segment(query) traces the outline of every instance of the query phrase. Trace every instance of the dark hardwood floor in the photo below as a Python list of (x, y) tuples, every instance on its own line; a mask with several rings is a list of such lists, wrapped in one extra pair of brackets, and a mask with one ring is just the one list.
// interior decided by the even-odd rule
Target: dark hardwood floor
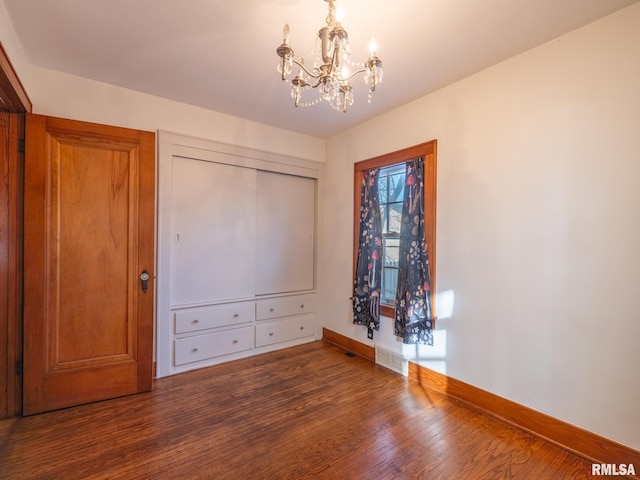
[(455, 400), (426, 389), (404, 377), (358, 357), (350, 357), (338, 348), (321, 341), (157, 380), (152, 392), (21, 418), (0, 421), (0, 479), (302, 479), (309, 478), (332, 479), (590, 479), (591, 464), (585, 460)]

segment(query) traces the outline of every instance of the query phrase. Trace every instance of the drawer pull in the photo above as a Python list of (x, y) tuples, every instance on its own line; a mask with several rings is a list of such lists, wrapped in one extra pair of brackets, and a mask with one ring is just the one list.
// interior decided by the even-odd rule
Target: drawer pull
[(199, 319), (194, 319), (190, 322), (193, 324), (197, 324), (199, 323)]
[(235, 338), (232, 342), (233, 344), (237, 344), (238, 342), (237, 338), (236, 340)]
[(237, 314), (236, 312), (233, 316), (233, 318), (238, 318), (239, 316), (238, 312)]
[(275, 333), (271, 332), (270, 331), (269, 336), (273, 336), (273, 334)]
[(196, 353), (198, 352), (198, 348), (193, 348), (191, 351), (192, 353)]
[(301, 325), (300, 330), (304, 330), (304, 326), (302, 326)]
[(300, 308), (304, 308), (304, 304), (302, 304), (301, 303)]
[(268, 311), (273, 312), (274, 310), (274, 308), (270, 308), (270, 310)]

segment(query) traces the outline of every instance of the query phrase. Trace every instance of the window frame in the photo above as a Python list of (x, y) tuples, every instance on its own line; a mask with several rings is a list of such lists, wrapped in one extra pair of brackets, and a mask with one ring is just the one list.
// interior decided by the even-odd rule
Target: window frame
[[(402, 163), (418, 157), (424, 157), (424, 187), (425, 237), (429, 259), (431, 287), (430, 293), (433, 316), (433, 328), (435, 328), (436, 312), (436, 300), (435, 296), (436, 288), (436, 194), (437, 140), (434, 140), (354, 163), (354, 224), (353, 247), (353, 268), (352, 277), (354, 279), (358, 253), (358, 241), (360, 224), (360, 199), (363, 171), (375, 168), (383, 168)], [(395, 318), (395, 308), (393, 304), (381, 303), (380, 308), (381, 315), (391, 318)]]

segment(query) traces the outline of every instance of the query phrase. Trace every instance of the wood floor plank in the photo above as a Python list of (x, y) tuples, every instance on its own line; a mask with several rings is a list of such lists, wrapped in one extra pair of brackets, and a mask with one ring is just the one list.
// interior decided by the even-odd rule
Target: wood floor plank
[(390, 479), (504, 479), (589, 478), (591, 463), (454, 399), (439, 394), (363, 358), (346, 356), (340, 348), (319, 341), (296, 347), (161, 379), (150, 392), (28, 417), (0, 421), (0, 479), (143, 479)]

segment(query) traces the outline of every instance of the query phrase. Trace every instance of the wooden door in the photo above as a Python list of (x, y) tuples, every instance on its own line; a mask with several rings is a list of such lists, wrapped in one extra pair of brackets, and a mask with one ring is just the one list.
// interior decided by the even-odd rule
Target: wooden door
[[(152, 385), (155, 175), (155, 134), (151, 133), (35, 115), (27, 115), (25, 168), (24, 285), (24, 380), (23, 415), (31, 414), (150, 390)], [(149, 273), (148, 288), (143, 292), (141, 274), (145, 271)]]

